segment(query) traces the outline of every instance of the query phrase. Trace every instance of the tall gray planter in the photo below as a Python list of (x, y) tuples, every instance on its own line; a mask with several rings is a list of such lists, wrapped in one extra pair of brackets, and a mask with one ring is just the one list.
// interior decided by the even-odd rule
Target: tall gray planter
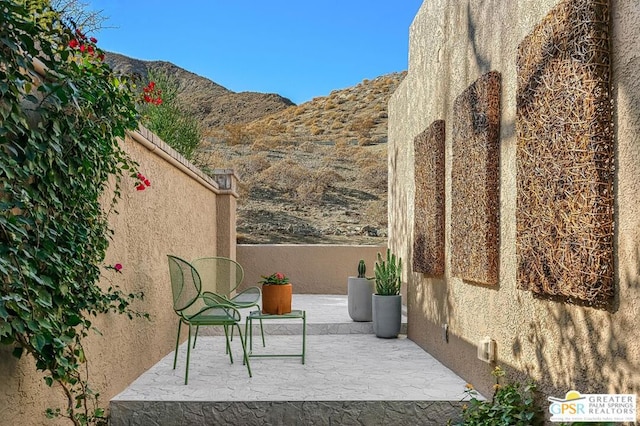
[(373, 325), (374, 331), (377, 337), (384, 338), (396, 338), (400, 331), (402, 314), (401, 295), (382, 295), (372, 294)]
[(374, 288), (375, 284), (373, 280), (369, 280), (365, 278), (349, 277), (348, 280), (348, 309), (350, 317), (353, 321), (364, 322), (368, 322), (372, 321), (372, 296), (374, 293)]

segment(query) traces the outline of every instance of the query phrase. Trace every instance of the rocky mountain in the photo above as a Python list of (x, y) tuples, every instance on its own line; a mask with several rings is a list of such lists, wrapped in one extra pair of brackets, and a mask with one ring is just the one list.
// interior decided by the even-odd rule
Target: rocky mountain
[(120, 54), (108, 52), (105, 57), (105, 61), (113, 68), (129, 74), (138, 74), (145, 80), (149, 71), (166, 73), (176, 78), (179, 83), (179, 99), (190, 107), (191, 112), (203, 123), (205, 128), (216, 127), (231, 124), (250, 122), (269, 114), (275, 113), (295, 104), (291, 101), (279, 95), (251, 92), (233, 92), (212, 81), (165, 61), (145, 61), (132, 58)]
[(407, 73), (399, 72), (365, 80), (352, 87), (336, 90), (325, 96), (297, 105), (279, 95), (247, 92), (235, 93), (209, 80), (167, 62), (138, 60), (110, 52), (105, 59), (113, 67), (145, 77), (150, 70), (165, 72), (175, 77), (179, 84), (178, 97), (203, 124), (204, 140), (197, 159), (198, 165), (205, 170), (216, 168), (235, 168), (241, 179), (241, 197), (238, 204), (238, 241), (242, 243), (312, 243), (379, 244), (387, 240), (387, 105), (389, 98)]

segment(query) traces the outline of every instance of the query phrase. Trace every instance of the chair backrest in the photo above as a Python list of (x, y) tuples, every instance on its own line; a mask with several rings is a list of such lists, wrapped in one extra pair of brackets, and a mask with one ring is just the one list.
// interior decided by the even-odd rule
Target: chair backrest
[(241, 265), (237, 262), (231, 259), (223, 257), (207, 257), (194, 260), (192, 264), (197, 271), (202, 280), (202, 290), (223, 295), (227, 297), (231, 297), (244, 278), (244, 271)]
[(192, 305), (199, 296), (201, 288), (201, 279), (196, 269), (188, 262), (175, 256), (168, 255), (169, 266), (173, 297), (174, 310), (179, 313)]

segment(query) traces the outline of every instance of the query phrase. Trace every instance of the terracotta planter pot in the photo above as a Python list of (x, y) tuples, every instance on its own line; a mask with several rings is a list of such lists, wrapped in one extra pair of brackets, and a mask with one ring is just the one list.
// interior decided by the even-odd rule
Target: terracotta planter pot
[(274, 284), (263, 284), (262, 289), (262, 313), (278, 315), (289, 313), (291, 312), (292, 286), (289, 282), (289, 284), (278, 285)]

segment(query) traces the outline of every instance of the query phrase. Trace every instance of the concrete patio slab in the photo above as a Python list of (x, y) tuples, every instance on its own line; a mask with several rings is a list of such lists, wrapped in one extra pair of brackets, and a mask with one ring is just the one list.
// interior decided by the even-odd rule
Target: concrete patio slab
[[(455, 418), (459, 413), (465, 382), (402, 334), (398, 339), (380, 339), (371, 334), (345, 332), (340, 334), (308, 333), (305, 365), (300, 358), (250, 358), (253, 375), (250, 379), (243, 363), (240, 340), (236, 337), (232, 343), (233, 365), (225, 353), (225, 341), (223, 336), (199, 336), (196, 348), (192, 350), (188, 385), (184, 385), (186, 343), (179, 348), (178, 367), (173, 371), (173, 351), (111, 401), (111, 425), (233, 424), (246, 425), (351, 424), (356, 425), (399, 424), (445, 424), (448, 418)], [(358, 325), (349, 319), (346, 306), (346, 296), (295, 296), (293, 307), (307, 311), (308, 325), (339, 324), (341, 329), (348, 330), (349, 325)], [(289, 324), (285, 334), (266, 334), (266, 347), (262, 348), (259, 336), (254, 334), (254, 353), (300, 353), (302, 335), (289, 333), (294, 328), (301, 330), (300, 324)], [(283, 323), (279, 330), (288, 326)]]

